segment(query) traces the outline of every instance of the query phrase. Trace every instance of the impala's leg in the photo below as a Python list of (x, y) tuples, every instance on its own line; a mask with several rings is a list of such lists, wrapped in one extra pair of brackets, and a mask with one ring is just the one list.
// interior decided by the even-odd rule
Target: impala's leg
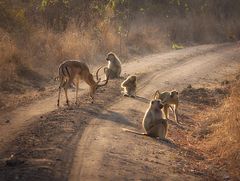
[(66, 100), (67, 105), (69, 106), (69, 101), (67, 92), (67, 88), (64, 88)]
[(60, 84), (59, 89), (58, 95), (57, 106), (59, 107), (60, 98), (61, 92), (61, 88), (62, 88)]
[(69, 85), (69, 81), (67, 81), (64, 86), (64, 89), (66, 100), (67, 105), (69, 106), (69, 101), (67, 92)]
[(59, 108), (61, 94), (61, 90), (62, 88), (65, 84), (65, 82), (63, 78), (61, 78), (61, 81), (59, 87), (58, 96), (57, 105)]
[(78, 102), (78, 97), (79, 83), (79, 79), (77, 79), (76, 84), (76, 100), (75, 104), (79, 103)]

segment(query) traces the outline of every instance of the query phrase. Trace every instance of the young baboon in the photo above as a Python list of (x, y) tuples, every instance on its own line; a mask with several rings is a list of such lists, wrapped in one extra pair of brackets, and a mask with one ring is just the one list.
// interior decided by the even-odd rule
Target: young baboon
[(136, 81), (137, 77), (134, 75), (130, 76), (128, 76), (127, 79), (122, 82), (121, 87), (121, 88), (125, 89), (122, 92), (124, 96), (126, 96), (135, 97), (136, 95)]
[(110, 54), (109, 52), (106, 59), (108, 62), (108, 66), (104, 68), (104, 71), (106, 75), (106, 77), (109, 77), (109, 79), (119, 78), (121, 73), (121, 62), (118, 57), (114, 53), (110, 52)]
[[(154, 95), (154, 99), (160, 99), (164, 105), (163, 112), (164, 110), (165, 118), (168, 119), (169, 117), (169, 108), (171, 108), (174, 114), (175, 118), (175, 121), (176, 119), (177, 123), (179, 123), (178, 116), (178, 112), (179, 98), (178, 91), (175, 90), (162, 92), (161, 91), (161, 94), (159, 90), (157, 90)], [(173, 106), (175, 107), (172, 107)]]
[(163, 105), (160, 100), (152, 100), (151, 99), (150, 104), (146, 112), (145, 113), (142, 123), (142, 125), (145, 131), (145, 133), (142, 133), (124, 128), (123, 130), (129, 132), (141, 135), (144, 135), (152, 137), (157, 138), (164, 140), (168, 140), (166, 138), (168, 126), (168, 123), (166, 119), (163, 119), (162, 111)]

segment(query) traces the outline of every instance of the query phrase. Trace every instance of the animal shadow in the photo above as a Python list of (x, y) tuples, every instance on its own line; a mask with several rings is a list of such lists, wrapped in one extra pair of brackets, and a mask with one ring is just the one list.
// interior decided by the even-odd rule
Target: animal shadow
[(145, 103), (149, 103), (150, 100), (146, 98), (139, 96), (135, 96), (135, 99)]

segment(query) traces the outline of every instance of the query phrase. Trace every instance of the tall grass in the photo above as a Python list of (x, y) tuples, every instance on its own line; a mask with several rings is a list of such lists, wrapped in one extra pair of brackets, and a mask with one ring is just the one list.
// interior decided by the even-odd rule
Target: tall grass
[(85, 29), (78, 26), (74, 21), (69, 23), (65, 31), (57, 32), (42, 25), (29, 25), (23, 30), (19, 31), (15, 30), (12, 33), (5, 29), (0, 29), (0, 83), (6, 81), (13, 81), (28, 82), (28, 77), (18, 73), (22, 68), (35, 72), (47, 80), (49, 80), (56, 75), (58, 66), (63, 60), (70, 59), (79, 59), (86, 62), (90, 65), (99, 64), (106, 64), (104, 57), (109, 51), (113, 51), (119, 55), (120, 59), (124, 59), (136, 55), (141, 55), (157, 52), (172, 46), (172, 43), (176, 43), (190, 45), (197, 43), (202, 43), (219, 42), (236, 40), (239, 35), (240, 23), (233, 19), (229, 20), (217, 20), (214, 16), (208, 15), (205, 17), (192, 14), (183, 18), (178, 18), (174, 16), (168, 18), (162, 17), (151, 18), (147, 16), (142, 15), (129, 22), (128, 32), (119, 32), (119, 23), (107, 21), (100, 19), (93, 22), (97, 22), (93, 27)]
[(95, 29), (81, 29), (72, 22), (65, 31), (56, 33), (53, 30), (42, 27), (37, 27), (31, 28), (29, 32), (23, 37), (8, 33), (1, 29), (0, 34), (0, 82), (9, 81), (27, 81), (27, 77), (22, 77), (17, 73), (20, 68), (27, 68), (36, 72), (44, 78), (49, 79), (57, 75), (57, 66), (63, 61), (67, 59), (76, 59), (84, 61), (89, 65), (106, 64), (105, 59), (106, 54), (110, 51), (117, 53), (121, 59), (126, 58), (130, 55), (151, 53), (161, 49), (159, 45), (163, 45), (163, 43), (160, 35), (156, 35), (159, 31), (153, 26), (143, 29), (147, 25), (143, 24), (138, 24), (138, 26), (133, 26), (128, 36), (124, 35), (121, 36), (114, 26), (110, 24), (102, 22), (98, 22)]
[(100, 64), (99, 60), (103, 62), (103, 56), (109, 51), (113, 50), (117, 44), (116, 39), (118, 39), (117, 35), (112, 32), (105, 32), (104, 35), (98, 35), (105, 38), (102, 40), (97, 37), (90, 31), (80, 31), (76, 26), (72, 25), (73, 26), (69, 26), (67, 30), (61, 33), (56, 33), (43, 27), (34, 29), (32, 31), (26, 39), (17, 38), (2, 30), (0, 32), (0, 82), (9, 81), (18, 81), (22, 79), (17, 73), (19, 68), (26, 67), (37, 72), (41, 75), (46, 78), (50, 78), (56, 74), (58, 65), (63, 61), (67, 59), (78, 59), (84, 61), (89, 64)]
[(225, 164), (229, 172), (235, 176), (240, 177), (240, 146), (240, 103), (239, 105), (240, 99), (240, 80), (235, 82), (231, 88), (231, 92), (229, 97), (225, 99), (221, 107), (214, 111), (209, 113), (208, 117), (208, 121), (212, 122), (212, 127), (213, 133), (204, 141), (202, 146), (206, 148), (212, 155), (215, 161), (222, 161), (221, 163)]
[(15, 79), (16, 77), (15, 71), (17, 62), (17, 56), (19, 53), (19, 51), (16, 45), (15, 41), (11, 36), (10, 34), (0, 29), (0, 76), (1, 76), (0, 80), (4, 80), (9, 81)]

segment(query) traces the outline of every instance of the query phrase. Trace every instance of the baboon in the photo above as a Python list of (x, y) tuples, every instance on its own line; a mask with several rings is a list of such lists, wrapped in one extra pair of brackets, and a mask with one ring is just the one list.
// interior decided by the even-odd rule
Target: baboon
[[(164, 110), (165, 118), (168, 119), (169, 117), (169, 107), (171, 108), (174, 114), (175, 120), (176, 120), (178, 124), (179, 123), (178, 116), (178, 112), (179, 98), (178, 91), (175, 90), (162, 92), (161, 93), (159, 92), (161, 91), (157, 90), (154, 95), (154, 99), (160, 99), (164, 105), (163, 112)], [(173, 105), (174, 107), (171, 106)]]
[(152, 137), (162, 139), (160, 140), (165, 140), (167, 141), (166, 137), (167, 133), (168, 125), (167, 119), (163, 119), (162, 111), (163, 105), (160, 100), (152, 100), (151, 99), (150, 104), (146, 112), (145, 113), (142, 123), (142, 125), (145, 131), (145, 133), (143, 133), (127, 129), (123, 128), (123, 130), (129, 132), (141, 135), (144, 135)]
[(136, 81), (137, 77), (134, 75), (130, 76), (128, 76), (127, 79), (122, 82), (121, 87), (121, 88), (125, 89), (122, 92), (124, 96), (126, 96), (135, 97), (136, 95)]
[(104, 68), (104, 71), (106, 75), (106, 77), (109, 77), (109, 79), (120, 78), (121, 70), (121, 62), (118, 57), (114, 53), (110, 52), (110, 54), (109, 52), (106, 59), (108, 62), (108, 66)]

